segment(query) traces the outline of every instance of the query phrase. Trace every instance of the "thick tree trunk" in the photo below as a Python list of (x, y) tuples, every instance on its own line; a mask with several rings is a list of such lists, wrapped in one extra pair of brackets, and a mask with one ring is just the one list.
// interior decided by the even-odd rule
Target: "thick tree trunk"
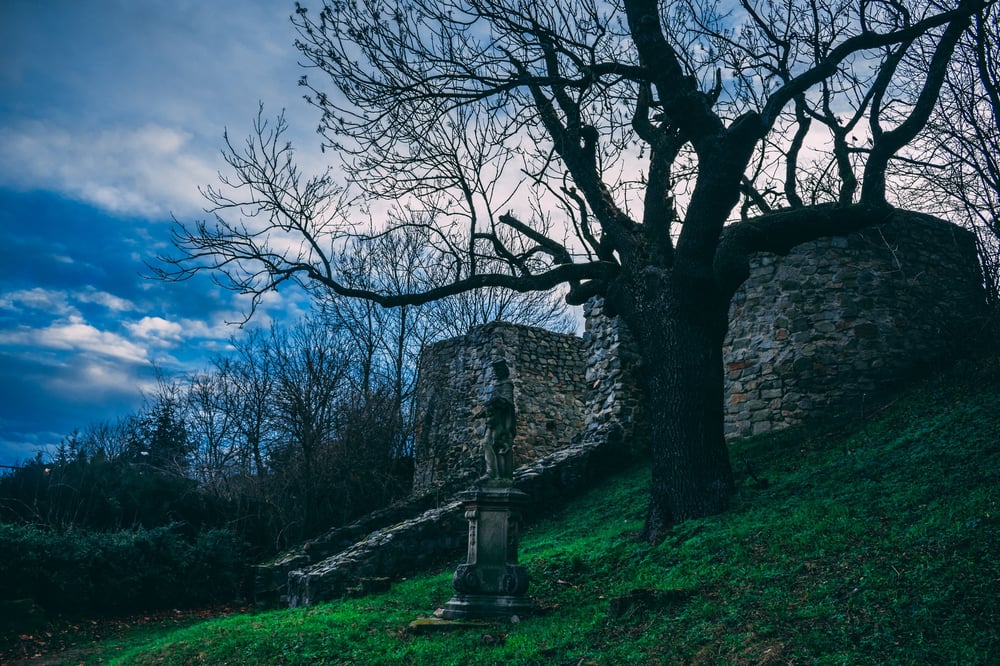
[(652, 483), (650, 508), (643, 536), (651, 542), (659, 541), (671, 526), (689, 519), (716, 514), (724, 510), (733, 490), (733, 479), (724, 437), (722, 346), (728, 323), (728, 297), (721, 294), (710, 274), (702, 279), (679, 277), (676, 272), (647, 270), (627, 288), (620, 312), (635, 338), (642, 356), (641, 377), (646, 398), (646, 410), (651, 428)]

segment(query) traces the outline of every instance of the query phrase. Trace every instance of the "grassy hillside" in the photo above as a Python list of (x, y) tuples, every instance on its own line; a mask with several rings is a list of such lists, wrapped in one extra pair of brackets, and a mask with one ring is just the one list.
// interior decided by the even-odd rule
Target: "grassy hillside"
[(531, 592), (545, 612), (514, 625), (492, 625), (420, 636), (407, 631), (408, 622), (435, 609), (449, 598), (451, 570), (430, 572), (395, 585), (390, 593), (304, 609), (236, 616), (202, 623), (125, 649), (119, 664), (629, 664), (723, 664), (800, 663), (847, 664), (1000, 664), (1000, 371), (994, 368), (969, 367), (923, 384), (864, 422), (834, 433), (822, 426), (737, 442), (732, 451), (740, 489), (730, 512), (714, 518), (684, 523), (656, 548), (635, 540), (643, 518), (648, 472), (643, 466), (607, 482), (526, 532), (521, 551), (533, 579)]

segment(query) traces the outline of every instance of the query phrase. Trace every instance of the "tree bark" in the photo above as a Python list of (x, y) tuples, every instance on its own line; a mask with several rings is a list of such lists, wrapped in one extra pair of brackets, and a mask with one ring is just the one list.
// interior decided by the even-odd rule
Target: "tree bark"
[(699, 276), (685, 275), (682, 271), (645, 268), (641, 274), (612, 290), (611, 303), (627, 324), (637, 343), (642, 359), (639, 376), (646, 399), (646, 412), (651, 430), (652, 482), (650, 507), (643, 535), (650, 542), (659, 542), (671, 526), (689, 519), (713, 515), (724, 511), (735, 487), (724, 436), (723, 419), (724, 386), (723, 381), (722, 347), (728, 324), (728, 296), (717, 285), (710, 270)]

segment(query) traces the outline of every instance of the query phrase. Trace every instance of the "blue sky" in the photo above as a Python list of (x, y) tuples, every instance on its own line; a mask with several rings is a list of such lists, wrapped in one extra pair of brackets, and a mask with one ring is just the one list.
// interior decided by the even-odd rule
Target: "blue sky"
[[(321, 161), (314, 130), (319, 115), (302, 100), (293, 29), (288, 19), (295, 4), (262, 0), (109, 0), (65, 1), (3, 0), (0, 4), (0, 428), (0, 464), (9, 465), (57, 442), (74, 429), (127, 413), (141, 405), (142, 390), (150, 388), (156, 364), (169, 374), (205, 367), (238, 330), (225, 322), (240, 319), (245, 303), (202, 278), (174, 285), (143, 279), (144, 263), (169, 250), (170, 216), (189, 221), (203, 217), (198, 187), (213, 183), (223, 163), (219, 153), (225, 128), (236, 138), (248, 133), (259, 102), (272, 117), (284, 108), (303, 162)], [(255, 322), (301, 315), (305, 297), (294, 292), (270, 297)]]

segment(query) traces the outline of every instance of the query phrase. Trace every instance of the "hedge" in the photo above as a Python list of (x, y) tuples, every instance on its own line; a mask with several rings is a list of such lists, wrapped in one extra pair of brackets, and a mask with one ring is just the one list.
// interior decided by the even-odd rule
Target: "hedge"
[(224, 529), (208, 529), (190, 537), (177, 523), (159, 528), (100, 532), (75, 530), (57, 531), (29, 525), (0, 524), (0, 599), (32, 599), (48, 612), (69, 613), (113, 613), (187, 607), (234, 600), (238, 595), (249, 564), (239, 537)]

